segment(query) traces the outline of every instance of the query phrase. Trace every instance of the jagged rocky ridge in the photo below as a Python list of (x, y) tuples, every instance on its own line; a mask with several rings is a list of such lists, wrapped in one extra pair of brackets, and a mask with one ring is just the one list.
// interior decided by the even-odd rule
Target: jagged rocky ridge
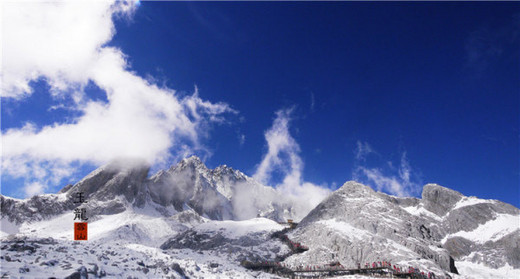
[(265, 217), (279, 221), (294, 217), (291, 202), (282, 196), (272, 188), (262, 185), (241, 172), (224, 165), (211, 170), (206, 167), (196, 155), (181, 161), (167, 170), (162, 170), (148, 178), (149, 166), (139, 161), (113, 162), (94, 171), (74, 185), (67, 185), (56, 195), (50, 194), (35, 196), (28, 200), (18, 200), (4, 197), (0, 195), (0, 207), (2, 211), (2, 217), (6, 217), (9, 221), (17, 223), (42, 220), (73, 210), (78, 205), (73, 202), (76, 194), (82, 192), (89, 203), (83, 205), (92, 216), (116, 214), (124, 211), (129, 206), (140, 208), (150, 205), (167, 217), (186, 210), (193, 210), (198, 214), (213, 220), (240, 220), (258, 217)]
[[(164, 222), (157, 226), (167, 226), (159, 236), (146, 230), (145, 226), (137, 224), (124, 225), (111, 231), (109, 238), (99, 237), (99, 241), (113, 241), (115, 237), (124, 242), (150, 245), (174, 253), (180, 250), (201, 253), (229, 253), (227, 259), (234, 264), (243, 259), (273, 260), (285, 254), (284, 245), (268, 238), (269, 231), (254, 231), (233, 237), (223, 234), (222, 228), (217, 230), (202, 230), (206, 223), (223, 222), (224, 226), (231, 224), (221, 220), (246, 220), (258, 216), (280, 221), (296, 216), (290, 201), (271, 188), (260, 184), (242, 173), (226, 166), (209, 169), (196, 157), (190, 157), (171, 167), (149, 177), (148, 165), (135, 161), (115, 162), (99, 168), (74, 185), (67, 185), (57, 194), (45, 194), (22, 200), (0, 196), (0, 203), (2, 226), (52, 221), (79, 206), (73, 202), (76, 193), (83, 192), (89, 203), (84, 204), (93, 224), (129, 212), (135, 212), (134, 216), (157, 214)], [(347, 182), (311, 211), (289, 237), (308, 246), (310, 250), (302, 254), (294, 255), (284, 261), (288, 264), (321, 264), (338, 260), (346, 266), (355, 266), (360, 263), (384, 260), (421, 267), (439, 274), (456, 271), (457, 262), (472, 262), (495, 268), (508, 266), (520, 269), (520, 211), (514, 206), (493, 200), (484, 200), (466, 196), (439, 185), (429, 184), (424, 187), (422, 198), (400, 198), (376, 192), (369, 187), (355, 182)]]

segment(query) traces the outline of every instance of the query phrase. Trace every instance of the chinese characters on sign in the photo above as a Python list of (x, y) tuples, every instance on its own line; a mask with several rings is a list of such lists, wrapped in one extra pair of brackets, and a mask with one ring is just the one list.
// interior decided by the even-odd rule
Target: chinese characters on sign
[[(74, 209), (74, 221), (78, 220), (80, 222), (75, 222), (74, 225), (74, 240), (87, 240), (88, 238), (88, 223), (86, 222), (88, 219), (86, 215), (86, 208), (79, 208), (79, 207)], [(74, 201), (74, 203), (81, 203), (79, 204), (87, 203), (83, 194), (83, 192), (77, 192)]]
[(87, 240), (88, 230), (87, 224), (89, 224), (85, 222), (75, 222), (74, 225), (74, 240)]
[(74, 219), (75, 220), (85, 221), (89, 219), (86, 216), (86, 209), (84, 208), (76, 208), (74, 211), (75, 216)]
[(78, 192), (77, 191), (76, 196), (74, 200), (74, 203), (86, 203), (84, 196), (83, 197), (83, 192)]

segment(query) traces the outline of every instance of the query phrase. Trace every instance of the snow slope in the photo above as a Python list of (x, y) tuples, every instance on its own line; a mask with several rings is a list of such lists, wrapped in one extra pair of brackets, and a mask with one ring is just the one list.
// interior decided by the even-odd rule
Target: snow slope
[(499, 214), (496, 218), (478, 226), (478, 227), (473, 230), (469, 231), (460, 231), (453, 234), (447, 235), (442, 241), (444, 244), (448, 238), (457, 237), (462, 237), (467, 239), (475, 243), (483, 244), (488, 241), (496, 241), (509, 234), (520, 230), (520, 215)]

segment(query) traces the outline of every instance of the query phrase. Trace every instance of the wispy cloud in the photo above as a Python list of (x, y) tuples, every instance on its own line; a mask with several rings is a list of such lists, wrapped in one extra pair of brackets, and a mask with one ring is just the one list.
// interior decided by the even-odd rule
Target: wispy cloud
[(375, 153), (375, 152), (371, 146), (366, 142), (357, 141), (357, 146), (355, 150), (354, 151), (356, 160), (361, 161), (365, 161), (368, 154), (369, 155), (371, 153)]
[(253, 177), (260, 182), (268, 185), (272, 184), (273, 173), (277, 172), (282, 173), (283, 177), (282, 181), (274, 185), (277, 190), (287, 197), (291, 199), (295, 206), (298, 213), (303, 217), (326, 197), (331, 191), (325, 186), (319, 186), (303, 180), (302, 173), (304, 166), (303, 162), (300, 156), (300, 147), (290, 133), (289, 126), (293, 109), (284, 109), (276, 112), (276, 117), (270, 129), (264, 133), (268, 149), (257, 169)]
[[(101, 1), (87, 2), (77, 1), (55, 2), (11, 2), (2, 2), (4, 11), (3, 26), (3, 46), (2, 97), (20, 100), (33, 94), (30, 82), (43, 77), (51, 87), (51, 93), (58, 101), (69, 98), (74, 100), (72, 109), (80, 112), (80, 116), (66, 123), (39, 127), (27, 122), (24, 127), (10, 129), (2, 133), (2, 172), (13, 177), (25, 177), (29, 183), (27, 194), (36, 193), (39, 188), (29, 182), (42, 182), (55, 183), (57, 178), (70, 176), (72, 163), (87, 163), (99, 165), (118, 157), (142, 158), (151, 164), (163, 162), (174, 156), (204, 150), (199, 139), (205, 135), (209, 123), (223, 123), (225, 113), (238, 113), (225, 103), (211, 103), (200, 98), (197, 87), (192, 95), (181, 95), (172, 89), (159, 86), (131, 71), (127, 58), (119, 48), (106, 46), (115, 34), (113, 17), (131, 17), (136, 7), (134, 1)], [(92, 100), (82, 91), (89, 82), (93, 82), (106, 93), (107, 102)]]
[[(286, 173), (290, 173), (294, 171), (298, 171), (301, 167), (302, 163), (298, 154), (300, 150), (299, 146), (289, 132), (289, 128), (290, 116), (293, 109), (285, 109), (276, 112), (276, 117), (270, 129), (266, 131), (264, 135), (268, 145), (268, 149), (257, 169), (254, 175), (255, 179), (263, 183), (268, 183), (272, 172), (279, 169)], [(284, 162), (287, 160), (282, 160), (282, 156), (286, 156), (288, 158), (288, 162)]]
[(366, 156), (371, 153), (375, 153), (374, 149), (367, 143), (358, 141), (355, 151), (356, 165), (352, 173), (353, 179), (364, 184), (366, 184), (372, 187), (378, 191), (383, 191), (400, 197), (407, 196), (414, 196), (420, 193), (422, 186), (412, 173), (412, 169), (408, 160), (405, 152), (402, 152), (399, 166), (396, 170), (393, 166), (394, 164), (390, 161), (387, 165), (391, 168), (375, 167), (370, 167), (366, 166)]

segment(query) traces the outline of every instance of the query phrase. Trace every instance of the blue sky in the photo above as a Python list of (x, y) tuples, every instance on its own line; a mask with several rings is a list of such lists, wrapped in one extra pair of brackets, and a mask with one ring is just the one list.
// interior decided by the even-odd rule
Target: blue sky
[[(1, 120), (2, 140), (2, 195), (22, 197), (41, 192), (55, 192), (68, 183), (76, 181), (92, 170), (118, 156), (143, 157), (153, 165), (153, 170), (167, 167), (186, 155), (197, 154), (211, 167), (226, 164), (275, 187), (312, 193), (321, 187), (335, 189), (353, 178), (385, 192), (403, 196), (418, 196), (424, 183), (437, 183), (469, 195), (500, 200), (520, 206), (520, 131), (520, 3), (476, 3), (252, 2), (142, 2), (88, 7), (64, 6), (30, 9), (14, 5), (5, 7), (4, 12), (19, 11), (5, 19), (4, 52), (4, 58)], [(83, 30), (65, 17), (33, 27), (15, 14), (32, 13), (51, 14), (60, 9), (80, 15), (91, 29)], [(27, 28), (27, 32), (9, 32), (9, 28), (20, 30)]]

